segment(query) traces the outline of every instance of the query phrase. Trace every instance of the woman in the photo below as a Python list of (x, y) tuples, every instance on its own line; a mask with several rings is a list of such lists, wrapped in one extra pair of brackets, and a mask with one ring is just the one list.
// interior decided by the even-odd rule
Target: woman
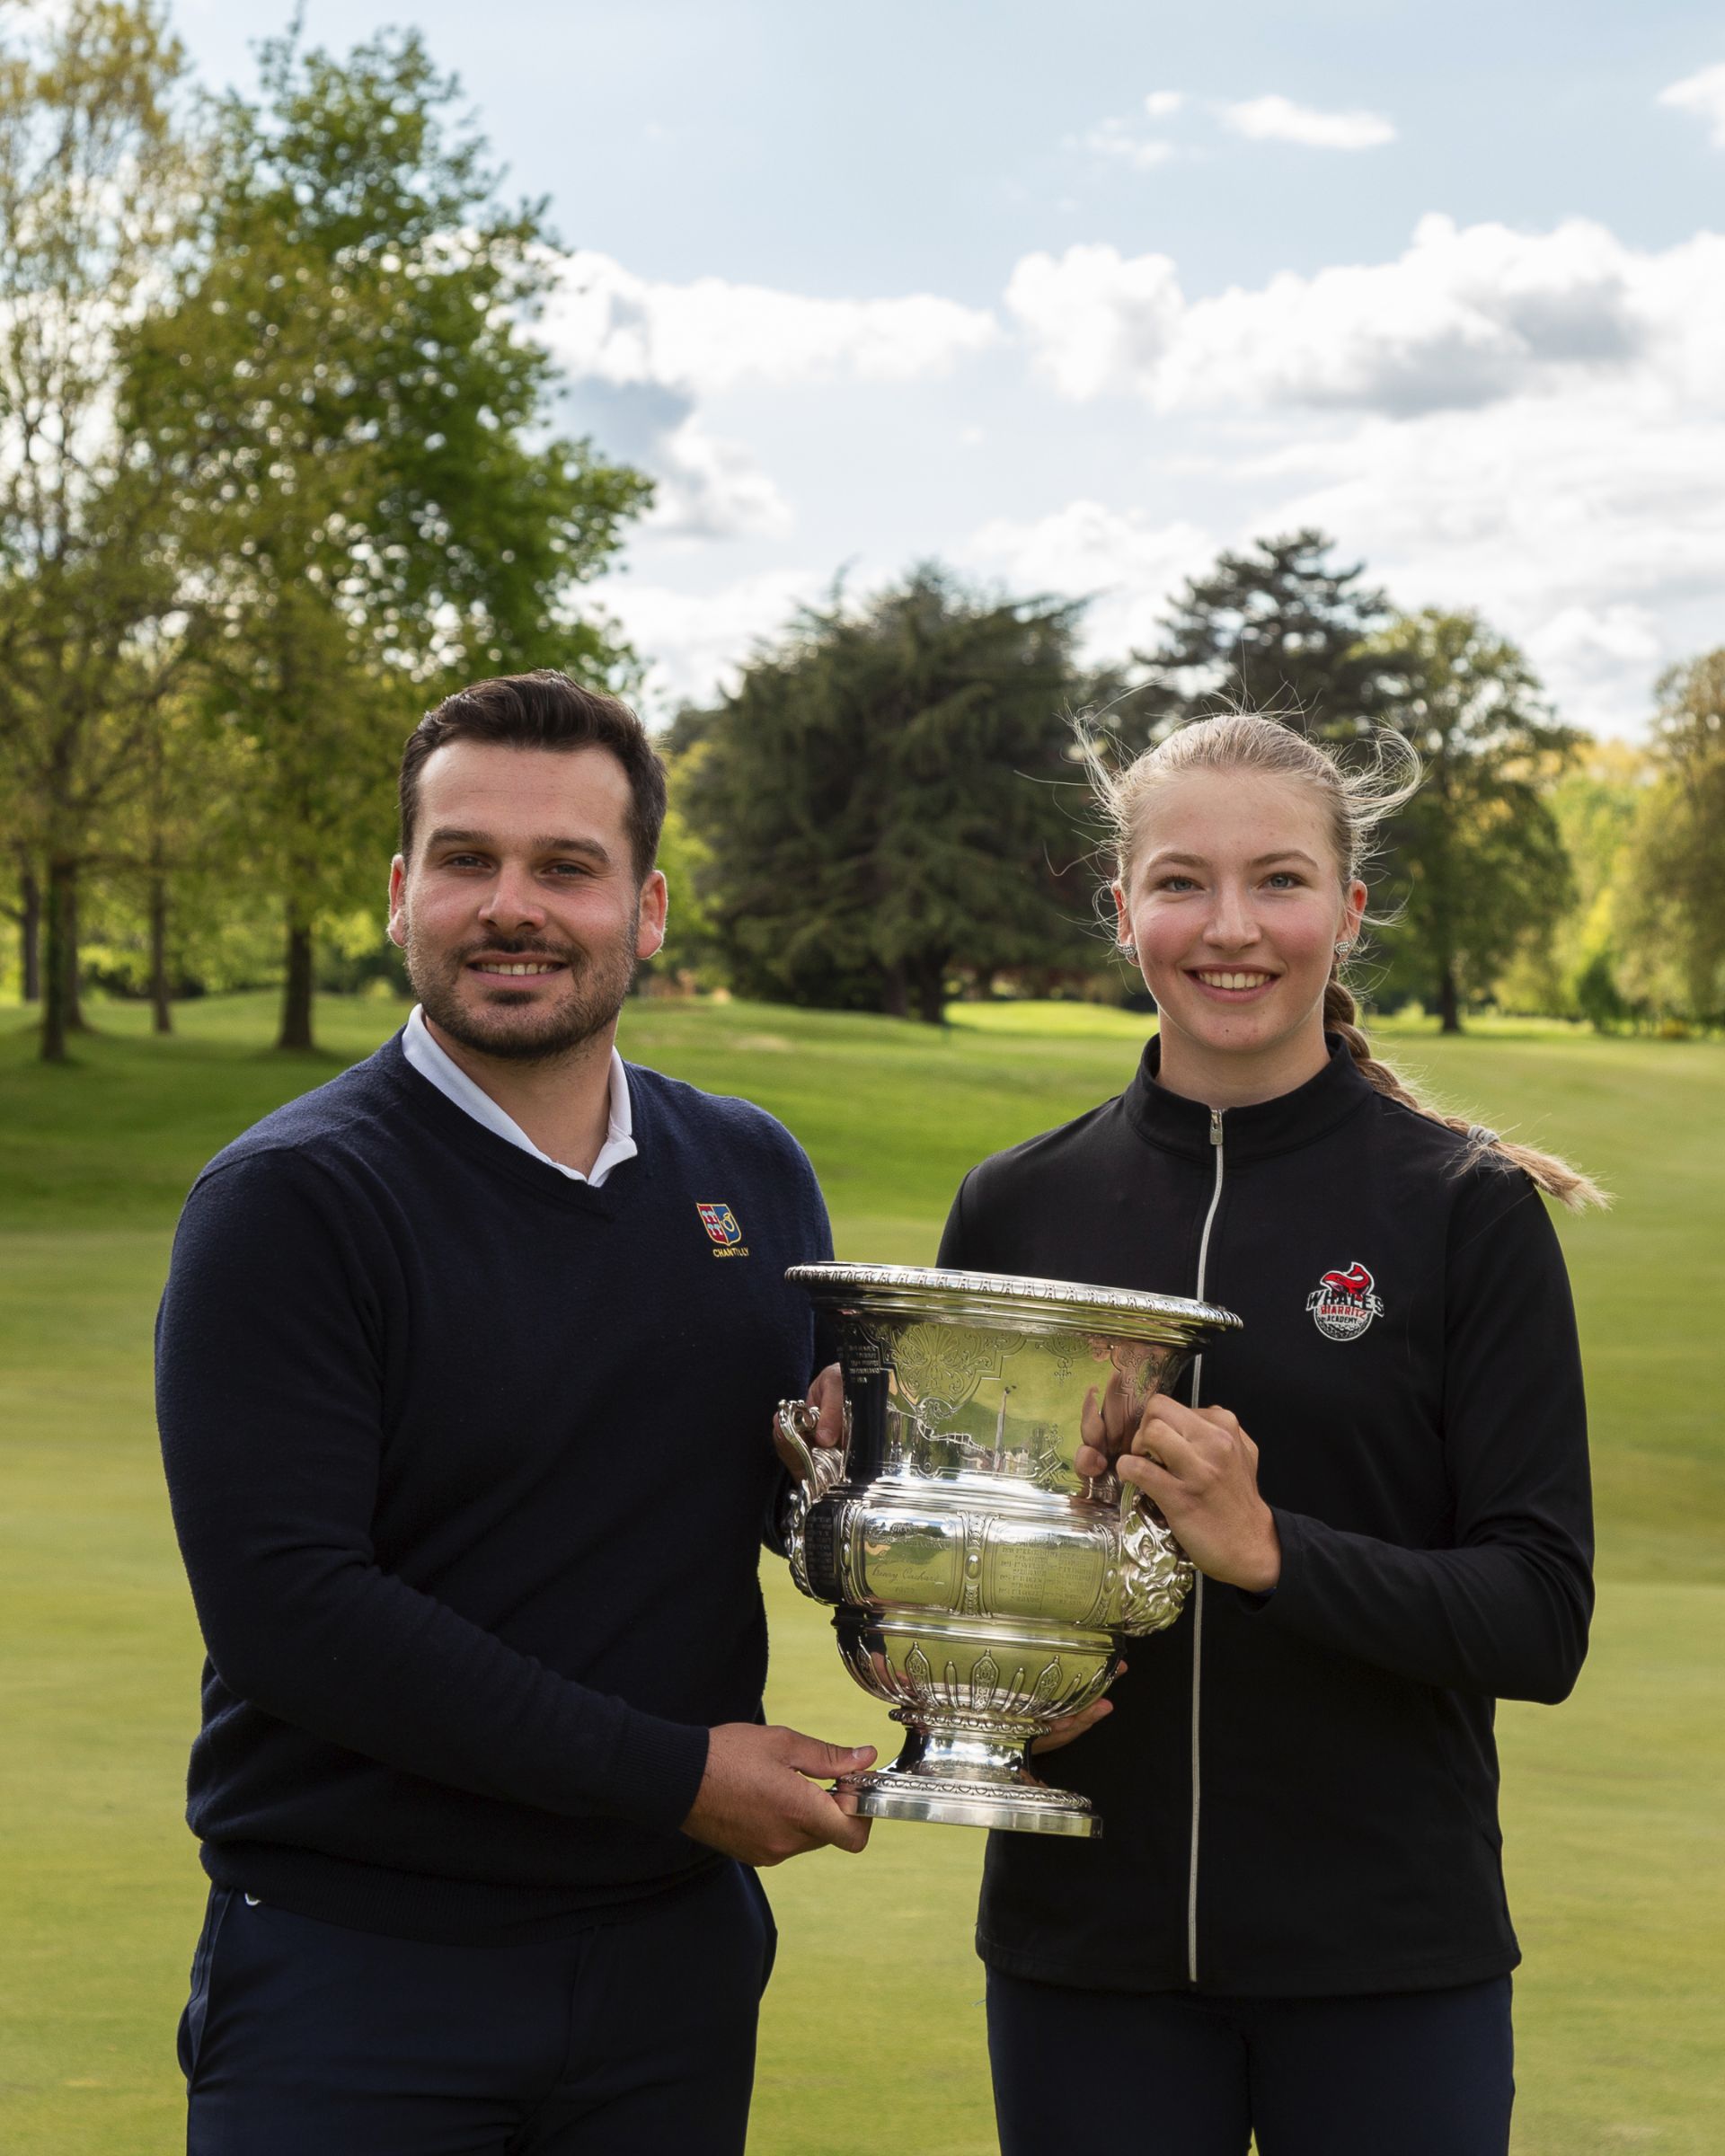
[(1135, 1647), (1105, 1714), (1046, 1762), (1049, 1777), (1091, 1795), (1107, 1822), (1099, 1842), (995, 1833), (987, 1853), (978, 1930), (1003, 2150), (1242, 2156), (1254, 2130), (1262, 2156), (1502, 2156), (1512, 2100), (1509, 1973), (1519, 1957), (1503, 1896), (1492, 1722), (1496, 1697), (1561, 1701), (1581, 1666), (1591, 1606), (1591, 1536), (1581, 1378), (1567, 1277), (1539, 1189), (1575, 1206), (1600, 1195), (1564, 1163), (1438, 1112), (1373, 1057), (1340, 970), (1366, 916), (1361, 867), (1376, 826), (1413, 791), (1374, 769), (1349, 772), (1287, 726), (1243, 714), (1190, 725), (1116, 775), (1092, 765), (1117, 839), (1112, 892), (1120, 942), (1158, 1003), (1161, 1030), (1124, 1095), (972, 1171), (954, 1200), (940, 1263), (1202, 1297), (1237, 1311), (1245, 1325), (1128, 1428), (1112, 1397), (1090, 1402), (1080, 1472), (1114, 1464), (1162, 1507), (1201, 1575), (1179, 1623)]

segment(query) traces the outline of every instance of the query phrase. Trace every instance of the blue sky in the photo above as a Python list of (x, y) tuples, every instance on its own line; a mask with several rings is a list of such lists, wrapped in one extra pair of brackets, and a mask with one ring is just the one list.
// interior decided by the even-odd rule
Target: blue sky
[[(568, 420), (660, 478), (660, 507), (598, 594), (650, 660), (655, 705), (703, 693), (841, 569), (861, 588), (932, 554), (1012, 589), (1089, 592), (1092, 651), (1113, 658), (1152, 638), (1167, 594), (1225, 545), (1314, 520), (1405, 605), (1473, 605), (1525, 644), (1567, 716), (1602, 733), (1640, 732), (1660, 667), (1725, 639), (1725, 18), (1691, 4), (1231, 7), (879, 4), (863, 13), (783, 4), (422, 4), (411, 16), (463, 84), (516, 188), (545, 195), (575, 259), (546, 329), (569, 373)], [(286, 10), (245, 0), (181, 0), (177, 19), (206, 80), (249, 80), (249, 41), (279, 26)], [(307, 0), (308, 37), (340, 48), (402, 11)]]

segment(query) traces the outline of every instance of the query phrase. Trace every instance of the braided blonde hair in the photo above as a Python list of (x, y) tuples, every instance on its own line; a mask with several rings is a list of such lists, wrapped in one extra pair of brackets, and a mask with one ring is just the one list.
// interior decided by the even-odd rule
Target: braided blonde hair
[[(1347, 764), (1275, 714), (1236, 711), (1181, 725), (1121, 768), (1103, 755), (1094, 733), (1080, 723), (1079, 749), (1110, 833), (1113, 880), (1125, 886), (1143, 802), (1158, 785), (1194, 771), (1246, 771), (1296, 780), (1314, 789), (1322, 803), (1341, 882), (1349, 885), (1375, 858), (1383, 826), (1415, 794), (1420, 783), (1420, 759), (1411, 746), (1394, 731), (1376, 732)], [(1360, 1073), (1376, 1090), (1466, 1138), (1456, 1165), (1459, 1173), (1488, 1155), (1525, 1171), (1539, 1188), (1573, 1211), (1609, 1203), (1606, 1195), (1589, 1178), (1556, 1155), (1506, 1139), (1492, 1130), (1446, 1112), (1419, 1094), (1394, 1069), (1375, 1056), (1338, 950), (1322, 999), (1322, 1026), (1343, 1042)]]

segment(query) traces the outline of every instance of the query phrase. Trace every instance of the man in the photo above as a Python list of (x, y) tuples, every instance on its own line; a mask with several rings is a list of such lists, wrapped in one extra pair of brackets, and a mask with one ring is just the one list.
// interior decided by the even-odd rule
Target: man
[(181, 2036), (192, 2156), (511, 2156), (588, 2151), (741, 2151), (772, 1923), (752, 1868), (823, 1843), (858, 1850), (867, 1831), (813, 1782), (873, 1757), (759, 1724), (766, 1646), (755, 1564), (779, 1473), (765, 1431), (775, 1400), (809, 1382), (813, 1332), (783, 1268), (831, 1250), (819, 1190), (801, 1149), (769, 1116), (621, 1062), (613, 1037), (636, 965), (661, 943), (668, 895), (653, 859), (666, 805), (662, 766), (633, 713), (552, 673), (479, 683), (429, 712), (406, 745), (389, 921), (420, 1003), (404, 1029), (367, 1061), (263, 1120), (203, 1171), (182, 1216), (158, 1328), (158, 1409), (173, 1512), (208, 1652), (188, 1810), (213, 1887)]

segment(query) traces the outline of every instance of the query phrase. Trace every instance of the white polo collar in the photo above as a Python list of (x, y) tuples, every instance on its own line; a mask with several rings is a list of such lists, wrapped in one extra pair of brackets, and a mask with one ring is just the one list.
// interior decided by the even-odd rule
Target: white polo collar
[(607, 1135), (590, 1170), (586, 1174), (550, 1157), (441, 1047), (426, 1025), (421, 1006), (414, 1006), (402, 1032), (402, 1051), (414, 1069), (455, 1104), (491, 1131), (572, 1180), (600, 1188), (615, 1167), (638, 1154), (632, 1135), (632, 1109), (625, 1067), (615, 1046), (611, 1053)]

